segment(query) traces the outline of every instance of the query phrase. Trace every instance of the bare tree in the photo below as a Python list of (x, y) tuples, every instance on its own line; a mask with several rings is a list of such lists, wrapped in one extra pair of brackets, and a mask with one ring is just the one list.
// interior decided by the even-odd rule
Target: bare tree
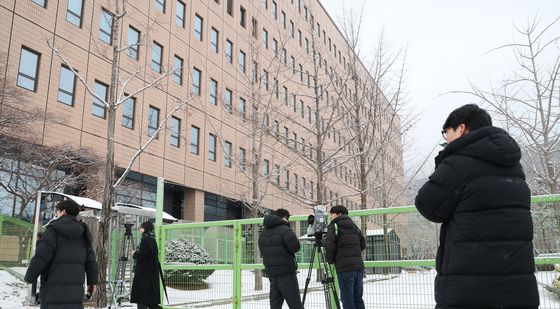
[[(103, 307), (107, 306), (107, 293), (106, 280), (102, 279), (107, 275), (110, 252), (108, 245), (111, 215), (111, 207), (115, 202), (115, 195), (116, 189), (126, 177), (137, 159), (158, 136), (161, 131), (166, 129), (168, 119), (180, 110), (185, 111), (188, 104), (192, 99), (191, 95), (181, 98), (174, 98), (174, 105), (170, 107), (158, 126), (148, 133), (149, 137), (134, 153), (118, 178), (116, 178), (115, 153), (115, 133), (117, 109), (130, 99), (150, 89), (157, 89), (166, 93), (164, 82), (171, 76), (182, 74), (183, 66), (174, 66), (170, 69), (165, 69), (164, 65), (160, 62), (156, 71), (138, 65), (130, 71), (120, 68), (123, 53), (137, 52), (139, 47), (148, 46), (150, 30), (158, 24), (157, 20), (146, 26), (147, 30), (137, 42), (128, 43), (122, 39), (122, 28), (124, 19), (132, 17), (127, 9), (132, 3), (127, 0), (104, 0), (104, 7), (107, 11), (102, 12), (106, 22), (111, 28), (110, 45), (97, 45), (100, 56), (111, 65), (110, 76), (111, 81), (109, 86), (107, 98), (100, 96), (80, 73), (76, 70), (76, 66), (69, 60), (62, 49), (54, 45), (53, 41), (48, 42), (55, 55), (71, 70), (85, 88), (87, 92), (94, 97), (97, 102), (102, 105), (106, 113), (107, 125), (106, 139), (107, 143), (107, 152), (105, 162), (105, 171), (102, 203), (103, 207), (100, 220), (96, 249), (100, 272), (103, 276), (97, 291), (97, 307)], [(142, 85), (135, 88), (134, 83)]]
[(18, 199), (19, 209), (14, 215), (23, 219), (32, 219), (32, 214), (26, 211), (29, 204), (34, 202), (37, 191), (57, 191), (68, 188), (73, 189), (85, 188), (97, 176), (97, 172), (101, 166), (99, 158), (90, 150), (84, 149), (76, 149), (68, 145), (60, 146), (43, 146), (24, 140), (1, 135), (0, 140), (0, 187)]
[[(559, 17), (541, 27), (537, 16), (522, 27), (515, 27), (520, 38), (512, 43), (501, 46), (491, 51), (510, 50), (513, 54), (516, 67), (511, 76), (501, 81), (497, 87), (486, 90), (472, 83), (470, 90), (457, 92), (470, 94), (476, 98), (494, 114), (498, 120), (519, 142), (523, 155), (522, 162), (532, 194), (560, 194), (560, 48)], [(559, 244), (552, 241), (560, 235), (560, 209), (558, 203), (547, 203), (533, 207), (537, 243), (535, 247), (538, 253), (557, 252)]]

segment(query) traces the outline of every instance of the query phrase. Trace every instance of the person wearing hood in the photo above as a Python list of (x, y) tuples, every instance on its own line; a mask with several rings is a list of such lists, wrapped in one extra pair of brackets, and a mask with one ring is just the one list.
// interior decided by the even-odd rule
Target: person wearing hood
[(56, 206), (56, 215), (57, 219), (50, 222), (38, 243), (35, 254), (30, 263), (24, 278), (26, 282), (33, 283), (41, 275), (40, 298), (41, 309), (70, 309), (83, 308), (84, 295), (84, 276), (87, 280), (88, 291), (93, 293), (98, 282), (98, 267), (93, 247), (91, 234), (86, 224), (77, 218), (79, 207), (75, 202), (68, 200), (59, 202)]
[(325, 253), (328, 264), (334, 264), (337, 274), (341, 298), (344, 309), (364, 309), (365, 305), (363, 299), (363, 288), (364, 264), (362, 256), (362, 252), (366, 247), (365, 238), (360, 230), (349, 216), (347, 208), (341, 205), (336, 205), (329, 210), (331, 221), (328, 226), (325, 242)]
[(467, 104), (453, 111), (444, 123), (442, 133), (448, 145), (435, 157), (435, 171), (419, 191), (415, 200), (416, 209), (428, 220), (441, 224), (439, 242), (436, 259), (435, 299), (437, 309), (486, 308), (538, 308), (539, 303), (532, 243), (533, 229), (530, 208), (530, 192), (520, 163), (521, 151), (514, 139), (505, 130), (492, 126), (491, 115), (474, 104)]
[(139, 229), (142, 235), (138, 250), (134, 251), (133, 258), (136, 263), (134, 276), (131, 291), (131, 303), (137, 303), (137, 309), (155, 309), (160, 308), (160, 280), (158, 254), (158, 249), (154, 231), (154, 225), (150, 220), (142, 223)]
[(260, 252), (263, 259), (265, 270), (270, 282), (269, 300), (271, 309), (281, 309), (285, 299), (290, 309), (303, 309), (301, 301), (298, 282), (296, 274), (297, 266), (295, 255), (300, 249), (300, 243), (296, 235), (290, 227), (288, 220), (291, 214), (285, 209), (279, 209), (274, 213), (265, 216), (263, 223), (264, 228), (259, 237), (258, 242)]

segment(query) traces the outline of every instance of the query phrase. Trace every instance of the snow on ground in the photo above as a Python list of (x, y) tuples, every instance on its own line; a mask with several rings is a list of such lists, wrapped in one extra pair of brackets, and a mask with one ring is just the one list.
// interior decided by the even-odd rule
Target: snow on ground
[[(364, 284), (364, 299), (367, 307), (384, 309), (433, 308), (435, 304), (433, 298), (433, 284), (435, 275), (435, 271), (419, 271), (417, 272), (403, 272), (399, 274), (381, 275), (368, 275)], [(190, 307), (201, 307), (221, 309), (227, 309), (231, 308), (230, 298), (232, 293), (232, 271), (221, 270), (214, 273), (206, 280), (209, 288), (195, 291), (183, 291), (176, 289), (168, 288), (170, 304), (186, 304)], [(6, 271), (0, 269), (0, 309), (39, 309), (35, 306), (23, 306), (27, 291), (28, 285)], [(243, 308), (252, 309), (269, 308), (268, 297), (269, 282), (267, 278), (263, 278), (263, 291), (254, 291), (254, 276), (251, 271), (245, 270), (242, 273), (242, 286)], [(560, 309), (560, 299), (543, 288), (541, 284), (548, 284), (552, 282), (554, 276), (553, 272), (538, 272), (537, 277), (541, 299), (540, 309)], [(321, 284), (315, 281), (315, 273), (314, 271), (309, 285), (311, 289), (307, 295), (306, 308), (325, 308), (325, 298)], [(298, 277), (300, 288), (304, 288), (307, 270), (300, 270)], [(20, 274), (25, 273), (25, 268), (11, 269)], [(126, 308), (136, 308), (134, 305)]]

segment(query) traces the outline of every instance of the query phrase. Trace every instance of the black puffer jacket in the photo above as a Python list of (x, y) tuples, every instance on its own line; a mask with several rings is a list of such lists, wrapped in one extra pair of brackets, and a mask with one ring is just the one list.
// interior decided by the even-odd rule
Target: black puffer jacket
[(493, 127), (485, 127), (471, 132), (449, 144), (436, 158), (436, 169), (427, 182), (419, 191), (416, 200), (416, 206), (420, 213), (430, 221), (442, 223), (436, 262), (437, 274), (435, 288), (437, 308), (537, 308), (539, 304), (532, 244), (533, 230), (530, 209), (530, 194), (520, 163), (521, 154), (519, 146), (504, 130)]
[(91, 235), (86, 224), (76, 220), (75, 216), (66, 215), (51, 222), (38, 242), (35, 255), (32, 259), (25, 275), (25, 281), (29, 283), (35, 282), (40, 274), (41, 276), (40, 300), (42, 309), (66, 309), (83, 308), (82, 303), (84, 299), (84, 276), (87, 276), (87, 285), (93, 285), (98, 283), (98, 267), (91, 241)]
[(157, 243), (155, 239), (155, 235), (151, 232), (143, 232), (139, 248), (134, 254), (133, 257), (136, 261), (135, 273), (131, 290), (131, 303), (150, 304), (160, 304), (160, 287), (159, 282), (160, 280), (158, 258), (158, 250)]
[(264, 218), (264, 229), (260, 234), (258, 241), (259, 249), (262, 257), (266, 272), (269, 277), (277, 276), (295, 273), (297, 269), (297, 264), (295, 260), (295, 255), (300, 249), (300, 243), (297, 237), (290, 227), (288, 222), (275, 215), (269, 215)]
[(332, 220), (328, 227), (325, 243), (326, 257), (328, 263), (335, 264), (337, 273), (349, 271), (362, 270), (364, 269), (364, 265), (362, 256), (362, 252), (366, 246), (364, 237), (359, 229), (348, 215), (341, 215)]

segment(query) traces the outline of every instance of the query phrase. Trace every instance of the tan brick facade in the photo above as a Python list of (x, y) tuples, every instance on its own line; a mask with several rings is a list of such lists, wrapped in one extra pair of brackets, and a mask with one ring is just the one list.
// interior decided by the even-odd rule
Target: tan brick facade
[[(305, 16), (305, 10), (321, 28), (317, 42), (326, 51), (324, 57), (330, 63), (342, 66), (340, 50), (347, 47), (341, 34), (317, 0), (302, 0), (298, 11), (298, 0), (266, 0), (267, 9), (261, 0), (232, 0), (232, 16), (227, 13), (228, 0), (185, 0), (184, 28), (178, 25), (176, 19), (177, 0), (165, 0), (165, 13), (157, 11), (155, 0), (133, 0), (128, 2), (121, 37), (126, 46), (129, 25), (140, 31), (143, 43), (138, 50), (138, 61), (122, 53), (120, 61), (120, 70), (130, 73), (142, 66), (141, 78), (131, 81), (130, 89), (138, 88), (158, 74), (150, 69), (152, 53), (151, 45), (154, 41), (163, 46), (162, 67), (172, 67), (175, 54), (183, 60), (184, 66), (181, 86), (173, 81), (173, 75), (166, 79), (158, 89), (152, 88), (136, 95), (133, 129), (121, 126), (121, 111), (116, 115), (116, 166), (125, 167), (137, 148), (148, 139), (148, 107), (152, 106), (160, 110), (160, 120), (172, 109), (175, 100), (185, 98), (191, 91), (193, 66), (201, 71), (201, 95), (193, 98), (187, 110), (174, 113), (181, 121), (179, 148), (170, 144), (170, 131), (162, 132), (133, 166), (133, 170), (142, 174), (159, 177), (184, 187), (183, 219), (193, 221), (204, 221), (205, 191), (237, 201), (250, 196), (249, 180), (235, 163), (241, 147), (246, 149), (249, 158), (251, 128), (240, 116), (239, 106), (240, 98), (247, 99), (246, 111), (250, 109), (249, 102), (252, 59), (258, 59), (260, 73), (269, 68), (270, 96), (277, 78), (280, 94), (271, 109), (270, 126), (279, 121), (279, 135), (284, 136), (284, 127), (297, 134), (298, 141), (305, 139), (307, 144), (312, 141), (309, 107), (312, 103), (312, 88), (299, 80), (299, 74), (290, 73), (292, 57), (303, 66), (303, 71), (312, 72), (314, 66), (306, 61), (306, 39), (311, 40)], [(96, 81), (110, 84), (110, 63), (102, 56), (110, 54), (110, 47), (99, 39), (101, 9), (112, 10), (111, 0), (83, 0), (80, 28), (66, 20), (68, 0), (45, 0), (46, 8), (30, 0), (0, 0), (0, 26), (4, 35), (0, 39), (0, 47), (7, 55), (7, 76), (13, 80), (17, 79), (20, 53), (22, 46), (40, 54), (36, 92), (28, 91), (33, 106), (61, 118), (60, 123), (43, 125), (38, 131), (43, 144), (70, 144), (92, 148), (100, 155), (105, 156), (107, 120), (92, 114), (93, 96), (76, 80), (72, 107), (57, 101), (61, 61), (46, 44), (52, 42), (92, 88)], [(266, 136), (262, 159), (269, 160), (271, 172), (276, 164), (280, 165), (280, 188), (285, 185), (283, 167), (290, 169), (290, 190), (293, 191), (294, 172), (298, 175), (298, 182), (305, 176), (307, 188), (314, 179), (312, 170), (295, 157), (293, 151), (272, 135)], [(275, 176), (270, 176), (264, 207), (273, 209), (283, 207), (295, 213), (309, 213), (309, 208), (275, 185)], [(336, 202), (351, 206), (359, 202), (355, 181), (342, 179), (342, 169), (339, 177), (329, 176), (327, 186)], [(386, 159), (399, 174), (396, 181), (402, 187), (402, 146), (399, 138), (392, 147), (392, 155)], [(278, 41), (278, 58), (286, 50), (286, 66), (277, 70), (275, 65), (264, 65), (273, 62), (272, 40)], [(191, 153), (191, 125), (200, 128), (198, 154)], [(210, 104), (210, 79), (218, 81), (218, 105)], [(215, 161), (209, 160), (209, 133), (218, 137)], [(194, 20), (197, 15), (203, 18), (202, 42), (194, 37)], [(232, 167), (224, 166), (224, 145), (226, 141), (232, 144)], [(219, 31), (219, 51), (215, 54), (210, 45), (212, 27)], [(223, 100), (227, 88), (233, 92), (232, 113), (226, 111)], [(232, 64), (228, 63), (225, 53), (227, 41), (233, 43)], [(240, 50), (246, 54), (245, 73), (241, 71), (239, 63)], [(258, 20), (257, 39), (251, 36), (252, 18)], [(245, 28), (240, 25), (240, 7), (245, 8)], [(296, 113), (293, 110), (291, 93), (298, 93)], [(282, 95), (283, 87), (289, 88), (288, 103), (284, 103)], [(268, 48), (263, 47), (263, 28), (268, 32)], [(291, 21), (295, 26), (293, 39), (290, 30)], [(302, 33), (302, 45), (298, 39), (298, 28)], [(283, 13), (286, 17), (286, 30), (282, 24)], [(276, 4), (276, 19), (271, 9)], [(255, 50), (258, 43), (258, 54), (253, 58)], [(331, 138), (332, 148), (338, 143)]]

